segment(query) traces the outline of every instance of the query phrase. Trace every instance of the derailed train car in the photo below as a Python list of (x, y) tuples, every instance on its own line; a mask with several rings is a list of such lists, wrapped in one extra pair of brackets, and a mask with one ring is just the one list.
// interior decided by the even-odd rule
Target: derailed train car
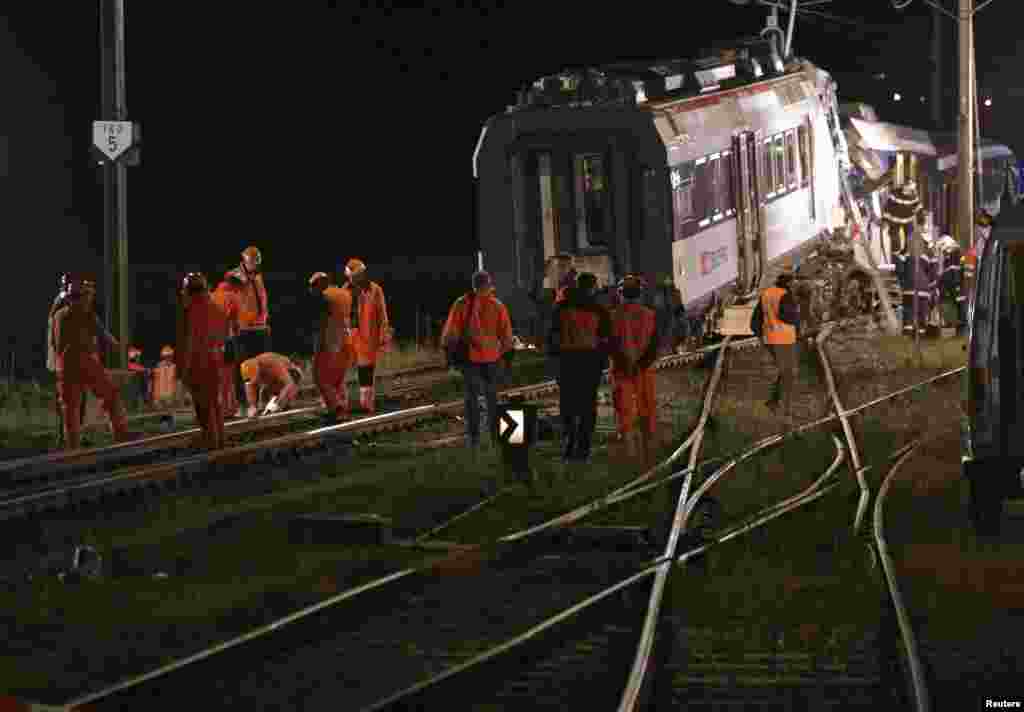
[[(689, 315), (708, 318), (718, 311), (710, 308), (752, 296), (783, 258), (797, 254), (823, 233), (844, 228), (849, 220), (844, 204), (842, 183), (846, 149), (837, 112), (836, 87), (828, 73), (806, 61), (782, 62), (770, 42), (755, 40), (708, 53), (704, 59), (667, 61), (648, 66), (617, 65), (567, 72), (542, 78), (520, 94), (516, 105), (485, 123), (473, 157), (477, 189), (477, 224), (485, 267), (494, 274), (499, 296), (508, 303), (518, 334), (537, 335), (555, 285), (545, 269), (557, 254), (571, 254), (578, 267), (595, 273), (605, 286), (629, 272), (647, 274), (651, 283), (660, 283), (670, 274)], [(871, 283), (861, 267), (851, 262), (844, 275)]]

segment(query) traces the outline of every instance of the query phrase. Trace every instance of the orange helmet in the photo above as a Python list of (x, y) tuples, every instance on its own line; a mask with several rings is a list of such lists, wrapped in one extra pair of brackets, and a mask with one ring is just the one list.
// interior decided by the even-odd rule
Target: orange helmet
[(250, 246), (241, 252), (242, 259), (251, 259), (256, 266), (260, 266), (262, 262), (262, 258), (260, 250), (254, 246)]
[(248, 359), (241, 364), (241, 374), (243, 381), (247, 383), (255, 380), (258, 374), (259, 369), (259, 365), (256, 359)]
[(166, 345), (162, 347), (160, 354), (161, 358), (172, 358), (174, 355), (174, 349), (170, 345)]
[(366, 269), (366, 265), (360, 260), (356, 258), (352, 258), (347, 262), (344, 270), (346, 277), (350, 278)]

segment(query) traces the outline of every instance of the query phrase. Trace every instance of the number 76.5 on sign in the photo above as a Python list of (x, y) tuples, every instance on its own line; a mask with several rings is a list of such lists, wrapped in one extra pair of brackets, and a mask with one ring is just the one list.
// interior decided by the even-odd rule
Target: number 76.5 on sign
[(111, 160), (115, 160), (132, 146), (134, 130), (133, 123), (128, 121), (93, 121), (93, 145), (107, 157)]

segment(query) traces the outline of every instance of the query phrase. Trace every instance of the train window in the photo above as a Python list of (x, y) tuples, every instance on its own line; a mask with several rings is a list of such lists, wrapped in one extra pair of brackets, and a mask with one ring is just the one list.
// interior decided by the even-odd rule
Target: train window
[(786, 192), (786, 180), (784, 154), (784, 145), (783, 134), (775, 134), (772, 140), (772, 149), (773, 175), (775, 181), (774, 188), (780, 194)]
[(788, 189), (793, 190), (797, 188), (799, 181), (797, 170), (795, 152), (795, 135), (793, 131), (788, 131), (785, 135), (785, 152), (786, 178)]
[(711, 221), (711, 216), (714, 210), (713, 174), (707, 156), (695, 160), (694, 216), (698, 221), (698, 228), (705, 228)]
[(688, 235), (684, 230), (684, 225), (695, 218), (694, 202), (695, 180), (695, 166), (693, 161), (687, 161), (671, 168), (670, 177), (673, 199), (673, 212), (675, 216), (675, 239), (682, 239)]
[(710, 189), (709, 214), (713, 221), (719, 220), (723, 217), (724, 211), (724, 179), (722, 167), (724, 163), (721, 159), (721, 153), (715, 153), (710, 156), (708, 162), (709, 168), (708, 173), (710, 178), (709, 185)]
[(771, 159), (771, 150), (772, 138), (765, 138), (761, 147), (759, 165), (760, 186), (763, 199), (774, 197), (775, 193), (774, 187), (775, 183), (772, 174), (774, 163)]
[(723, 200), (724, 214), (729, 217), (734, 213), (733, 170), (731, 155), (731, 151), (724, 151), (721, 155), (720, 166), (723, 179)]
[(551, 258), (559, 251), (558, 218), (555, 208), (554, 189), (552, 178), (552, 158), (550, 152), (537, 153), (540, 200), (542, 239), (545, 259)]
[(575, 200), (577, 233), (577, 246), (581, 248), (607, 244), (607, 235), (610, 231), (610, 210), (605, 161), (602, 154), (588, 154), (574, 155)]
[(806, 126), (799, 126), (797, 130), (798, 150), (800, 166), (801, 185), (806, 186), (810, 181), (809, 154), (809, 134)]

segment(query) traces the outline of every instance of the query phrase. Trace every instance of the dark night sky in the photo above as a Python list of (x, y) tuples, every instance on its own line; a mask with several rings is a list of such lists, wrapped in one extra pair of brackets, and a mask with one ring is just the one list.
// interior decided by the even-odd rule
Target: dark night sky
[[(150, 358), (173, 334), (173, 309), (165, 303), (170, 282), (185, 266), (201, 267), (211, 278), (237, 262), (239, 251), (250, 242), (262, 247), (268, 273), (294, 273), (269, 282), (276, 337), (302, 328), (284, 302), (312, 271), (337, 269), (350, 255), (364, 258), (387, 290), (393, 320), (408, 334), (417, 302), (439, 316), (472, 268), (471, 155), (483, 121), (512, 102), (518, 86), (568, 65), (662, 56), (686, 56), (713, 40), (753, 34), (763, 26), (767, 8), (736, 7), (725, 0), (704, 0), (697, 15), (688, 3), (500, 5), (483, 8), (360, 10), (354, 3), (300, 11), (307, 4), (245, 3), (244, 10), (127, 1), (127, 103), (129, 119), (141, 122), (145, 138), (142, 166), (129, 169), (129, 260), (165, 271), (167, 278), (137, 284), (136, 339)], [(0, 333), (0, 351), (17, 350), (19, 363), (41, 364), (44, 321), (58, 271), (84, 266), (100, 270), (103, 244), (100, 182), (89, 152), (91, 122), (97, 115), (100, 99), (97, 1), (62, 4), (59, 17), (45, 4), (33, 3), (0, 21), (0, 58), (6, 89), (0, 120), (0, 174), (4, 187), (1, 219), (8, 266), (0, 291), (8, 316)], [(905, 92), (929, 86), (928, 12), (920, 1), (907, 12), (892, 11), (889, 0), (837, 1), (814, 9), (856, 20), (844, 23), (812, 15), (797, 21), (795, 50), (835, 73), (842, 93), (874, 103), (885, 118), (927, 125), (928, 112), (881, 100), (893, 90), (862, 79), (884, 69)], [(978, 16), (979, 82), (993, 92), (995, 107), (982, 132), (1013, 145), (1021, 95), (1017, 79), (1016, 2), (998, 0)], [(452, 279), (415, 277), (406, 267), (383, 267), (393, 255), (448, 255)], [(955, 22), (944, 18), (948, 72), (956, 68)]]

